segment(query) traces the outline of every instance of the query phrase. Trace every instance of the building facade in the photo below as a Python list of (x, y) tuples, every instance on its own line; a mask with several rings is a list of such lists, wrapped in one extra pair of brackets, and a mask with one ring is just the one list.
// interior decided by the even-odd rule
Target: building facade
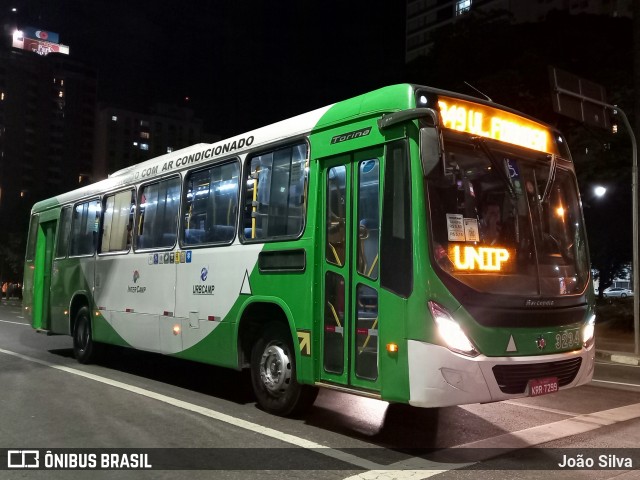
[(35, 201), (75, 188), (89, 181), (92, 168), (94, 129), (94, 118), (97, 84), (95, 70), (62, 54), (41, 55), (34, 52), (6, 47), (0, 49), (0, 234), (11, 230), (26, 231), (30, 208)]
[(93, 174), (95, 180), (106, 178), (108, 174), (129, 166), (199, 142), (212, 142), (218, 139), (202, 134), (202, 120), (195, 117), (193, 111), (188, 108), (157, 103), (149, 112), (138, 112), (116, 107), (103, 105), (98, 108), (96, 115), (96, 131), (94, 152), (93, 156), (95, 160)]
[(543, 20), (552, 11), (563, 11), (572, 14), (590, 14), (631, 17), (632, 0), (474, 0), (407, 0), (406, 19), (406, 42), (405, 61), (409, 62), (428, 53), (433, 43), (433, 35), (438, 29), (450, 24), (472, 11), (494, 12), (497, 16), (505, 16), (515, 23), (536, 22)]

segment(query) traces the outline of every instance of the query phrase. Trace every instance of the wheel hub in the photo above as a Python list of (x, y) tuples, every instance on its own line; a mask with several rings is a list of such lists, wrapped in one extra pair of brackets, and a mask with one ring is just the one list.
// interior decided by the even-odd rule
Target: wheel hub
[(287, 354), (282, 348), (276, 345), (271, 345), (267, 347), (262, 355), (260, 366), (260, 376), (265, 387), (272, 393), (279, 393), (284, 391), (290, 383), (291, 373), (291, 364)]

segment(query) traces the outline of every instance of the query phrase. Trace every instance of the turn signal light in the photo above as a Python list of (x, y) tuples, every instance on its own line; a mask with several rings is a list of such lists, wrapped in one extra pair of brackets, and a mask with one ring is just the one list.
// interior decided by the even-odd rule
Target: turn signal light
[(386, 346), (386, 350), (390, 353), (397, 353), (398, 351), (398, 345), (395, 343), (388, 343)]

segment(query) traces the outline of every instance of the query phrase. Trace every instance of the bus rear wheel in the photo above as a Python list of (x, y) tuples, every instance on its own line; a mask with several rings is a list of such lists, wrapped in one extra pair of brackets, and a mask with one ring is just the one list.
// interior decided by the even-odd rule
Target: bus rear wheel
[(90, 316), (88, 306), (81, 307), (75, 317), (73, 336), (73, 348), (76, 359), (83, 364), (88, 364), (95, 361), (99, 352), (99, 346), (94, 343), (92, 333)]
[(301, 413), (312, 405), (318, 393), (317, 388), (306, 385), (302, 385), (297, 382), (296, 375), (295, 355), (290, 335), (287, 329), (281, 324), (271, 324), (265, 330), (264, 335), (257, 340), (253, 347), (251, 357), (251, 376), (252, 386), (259, 405), (267, 412), (282, 416), (287, 416)]

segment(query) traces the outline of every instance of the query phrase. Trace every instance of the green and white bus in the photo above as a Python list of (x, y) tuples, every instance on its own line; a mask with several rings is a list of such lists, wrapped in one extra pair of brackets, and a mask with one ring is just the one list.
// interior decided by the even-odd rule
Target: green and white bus
[(250, 369), (253, 388), (261, 408), (285, 416), (312, 404), (319, 386), (425, 408), (501, 400), (549, 393), (589, 382), (593, 375), (595, 311), (584, 225), (574, 168), (565, 140), (557, 130), (515, 111), (484, 100), (421, 86), (404, 84), (387, 87), (212, 144), (197, 144), (113, 173), (106, 180), (39, 202), (32, 209), (24, 276), (24, 309), (37, 331), (71, 335), (77, 360), (90, 363), (107, 343), (237, 369)]

